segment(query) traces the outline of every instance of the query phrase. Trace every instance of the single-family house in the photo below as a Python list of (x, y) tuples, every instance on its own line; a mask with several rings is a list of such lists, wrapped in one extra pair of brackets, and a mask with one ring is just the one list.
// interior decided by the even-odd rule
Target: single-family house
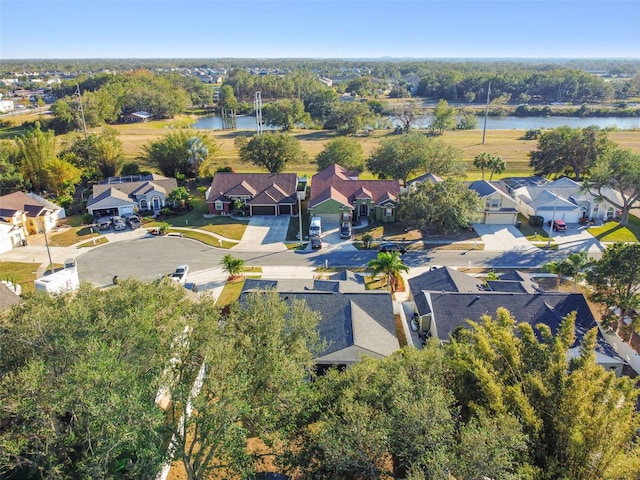
[[(58, 219), (65, 218), (65, 214), (64, 209), (47, 200), (35, 194), (20, 192), (15, 192), (0, 197), (0, 220), (11, 226), (22, 230), (21, 234), (15, 229), (8, 230), (5, 227), (5, 233), (11, 237), (11, 241), (14, 246), (22, 245), (24, 240), (27, 236), (51, 231), (57, 225)], [(6, 239), (5, 248), (9, 245)]]
[(518, 209), (518, 203), (506, 193), (491, 182), (484, 180), (473, 181), (469, 186), (470, 189), (478, 193), (484, 202), (484, 206), (481, 223), (488, 224), (514, 225), (517, 221)]
[(325, 341), (325, 349), (316, 355), (315, 362), (320, 373), (330, 367), (345, 368), (360, 360), (363, 355), (378, 358), (387, 357), (400, 348), (396, 334), (392, 298), (390, 292), (365, 290), (363, 278), (350, 272), (343, 272), (327, 280), (260, 280), (246, 279), (240, 298), (241, 304), (251, 294), (269, 289), (275, 289), (283, 299), (289, 303), (296, 299), (305, 301), (308, 307), (320, 315), (318, 329), (320, 338)]
[(357, 172), (349, 172), (341, 166), (334, 164), (315, 174), (311, 179), (310, 194), (308, 209), (311, 215), (320, 217), (327, 223), (338, 223), (344, 219), (352, 219), (357, 222), (361, 218), (372, 218), (379, 222), (392, 222), (397, 220), (397, 210), (400, 187), (398, 180), (360, 180)]
[(12, 249), (18, 246), (21, 246), (25, 244), (25, 234), (23, 228), (12, 223), (0, 221), (0, 253), (3, 253)]
[(214, 175), (211, 185), (206, 193), (207, 203), (210, 214), (219, 215), (229, 215), (235, 209), (238, 202), (242, 203), (242, 211), (249, 216), (258, 215), (297, 215), (298, 209), (298, 199), (297, 194), (298, 178), (296, 173), (241, 173), (219, 172)]
[(134, 112), (127, 114), (122, 115), (124, 122), (129, 123), (145, 123), (153, 118), (153, 114), (145, 111), (137, 111), (139, 112)]
[[(554, 292), (544, 292), (522, 272), (517, 272), (506, 280), (489, 281), (483, 282), (478, 278), (470, 277), (466, 280), (462, 278), (463, 274), (447, 267), (442, 267), (422, 274), (409, 280), (410, 296), (414, 303), (414, 324), (422, 338), (434, 338), (447, 343), (456, 329), (469, 327), (468, 320), (479, 322), (484, 314), (494, 315), (498, 308), (503, 307), (512, 313), (517, 322), (529, 323), (534, 327), (539, 324), (547, 325), (553, 334), (557, 333), (563, 318), (572, 312), (576, 312), (574, 348), (578, 346), (588, 331), (598, 326), (595, 319), (583, 295), (578, 293)], [(620, 376), (624, 363), (599, 330), (595, 346), (599, 361), (605, 368), (616, 372)]]
[[(578, 223), (581, 218), (606, 219), (614, 218), (617, 214), (617, 209), (607, 201), (600, 197), (591, 194), (586, 190), (582, 188), (582, 184), (565, 177), (552, 181), (545, 181), (539, 177), (534, 177), (536, 181), (529, 181), (519, 178), (512, 178), (502, 179), (500, 182), (512, 198), (517, 202), (519, 212), (528, 217), (534, 215), (543, 217), (545, 222), (550, 221), (554, 217), (558, 220), (563, 220), (567, 223)], [(620, 195), (612, 190), (607, 188), (607, 196), (620, 199)]]
[(93, 186), (93, 191), (87, 202), (87, 211), (96, 218), (107, 216), (128, 216), (138, 212), (149, 212), (156, 215), (165, 206), (169, 195), (177, 186), (176, 179), (154, 174), (137, 175), (118, 177), (110, 177)]

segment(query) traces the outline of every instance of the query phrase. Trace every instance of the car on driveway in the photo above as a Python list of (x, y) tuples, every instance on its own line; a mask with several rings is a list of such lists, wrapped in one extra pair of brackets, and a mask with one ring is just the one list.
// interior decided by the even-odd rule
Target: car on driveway
[(118, 231), (125, 230), (126, 228), (126, 224), (123, 218), (119, 216), (114, 216), (110, 218), (114, 228), (114, 230)]
[(109, 217), (101, 217), (96, 220), (96, 223), (100, 231), (109, 230), (110, 228), (112, 223)]
[(141, 223), (139, 217), (135, 215), (131, 215), (126, 218), (126, 220), (128, 224), (132, 230), (140, 227)]
[(553, 223), (553, 230), (559, 232), (564, 232), (567, 230), (567, 226), (565, 222), (562, 220), (555, 220)]
[(170, 276), (171, 279), (177, 282), (181, 285), (185, 285), (189, 269), (188, 265), (179, 265), (176, 269)]
[(404, 246), (394, 243), (384, 243), (379, 246), (378, 251), (382, 253), (393, 252), (400, 252), (398, 253), (403, 254), (406, 252), (406, 248)]
[(310, 237), (310, 242), (312, 250), (313, 249), (318, 249), (322, 248), (322, 242), (321, 238), (317, 236), (312, 236), (314, 237)]
[(339, 235), (341, 239), (347, 239), (351, 238), (352, 234), (352, 227), (350, 222), (343, 222), (340, 228), (340, 233)]

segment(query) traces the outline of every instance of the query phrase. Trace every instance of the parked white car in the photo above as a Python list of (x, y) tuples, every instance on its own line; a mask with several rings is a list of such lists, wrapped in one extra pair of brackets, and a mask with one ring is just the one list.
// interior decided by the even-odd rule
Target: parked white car
[(189, 271), (189, 265), (179, 265), (176, 269), (169, 277), (177, 282), (181, 285), (185, 285), (187, 280), (187, 276)]

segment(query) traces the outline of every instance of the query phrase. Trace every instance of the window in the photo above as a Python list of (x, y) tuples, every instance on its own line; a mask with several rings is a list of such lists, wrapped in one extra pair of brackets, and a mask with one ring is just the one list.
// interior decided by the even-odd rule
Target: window
[(385, 217), (392, 217), (393, 215), (393, 208), (385, 208)]
[(499, 208), (500, 208), (501, 204), (501, 200), (498, 198), (491, 198), (486, 200), (486, 205), (485, 203), (486, 208), (494, 209)]
[(220, 211), (223, 210), (223, 203), (220, 201), (215, 201), (214, 204), (214, 208), (216, 211)]

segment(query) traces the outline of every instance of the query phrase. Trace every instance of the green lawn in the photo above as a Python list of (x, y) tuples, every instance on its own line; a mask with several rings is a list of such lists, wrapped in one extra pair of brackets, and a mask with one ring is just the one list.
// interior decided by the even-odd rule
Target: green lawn
[(101, 235), (88, 226), (84, 226), (82, 227), (72, 227), (60, 233), (51, 236), (49, 242), (51, 246), (66, 247), (74, 244), (80, 241), (100, 236)]
[(216, 307), (224, 308), (230, 305), (234, 302), (238, 300), (244, 284), (244, 278), (240, 278), (230, 282), (226, 283), (219, 297), (216, 301)]
[(0, 262), (0, 280), (6, 280), (21, 285), (22, 289), (22, 293), (32, 292), (35, 290), (34, 281), (37, 277), (36, 273), (40, 265), (36, 263), (8, 262)]
[(592, 227), (588, 229), (589, 233), (602, 242), (636, 242), (640, 240), (640, 219), (630, 214), (628, 226), (623, 227), (616, 221), (610, 221), (601, 226)]
[(176, 233), (180, 233), (185, 238), (189, 238), (197, 240), (207, 245), (222, 248), (228, 249), (233, 247), (237, 245), (237, 243), (224, 241), (220, 242), (217, 238), (197, 230), (189, 231), (190, 230), (185, 230), (169, 229), (169, 232)]

